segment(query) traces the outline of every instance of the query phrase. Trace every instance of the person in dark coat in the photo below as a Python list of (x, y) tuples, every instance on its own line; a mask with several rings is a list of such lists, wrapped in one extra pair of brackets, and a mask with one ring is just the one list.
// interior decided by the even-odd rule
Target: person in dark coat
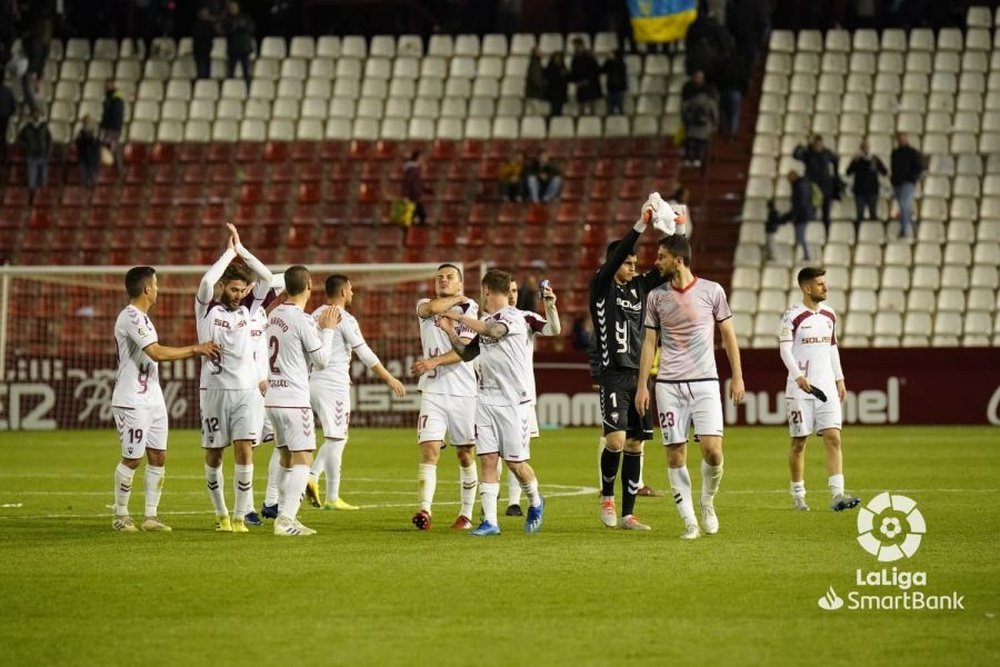
[(609, 115), (624, 114), (624, 102), (628, 87), (628, 77), (627, 66), (621, 49), (616, 49), (603, 65), (602, 70), (606, 76), (607, 92), (607, 111)]
[(856, 207), (856, 214), (854, 222), (855, 242), (859, 240), (860, 225), (866, 209), (871, 220), (877, 220), (877, 206), (880, 189), (879, 182), (879, 175), (888, 175), (888, 170), (879, 157), (871, 154), (869, 144), (866, 140), (861, 143), (859, 153), (854, 156), (847, 169), (846, 174), (853, 177), (852, 191), (854, 195)]
[(527, 68), (525, 84), (525, 97), (530, 100), (546, 100), (546, 89), (545, 66), (542, 61), (542, 55), (538, 47), (533, 47)]
[(592, 52), (587, 48), (581, 38), (573, 39), (574, 53), (571, 61), (570, 80), (576, 84), (576, 96), (582, 115), (592, 115), (596, 114), (595, 102), (602, 97), (600, 77), (600, 68)]
[(919, 151), (909, 144), (908, 135), (904, 132), (898, 132), (897, 137), (897, 147), (891, 152), (891, 174), (890, 178), (900, 211), (900, 218), (901, 226), (899, 238), (909, 238), (914, 236), (913, 213), (915, 192), (917, 184), (924, 169), (923, 158)]
[(251, 75), (250, 58), (254, 51), (254, 44), (255, 26), (250, 16), (242, 12), (237, 2), (230, 2), (227, 6), (228, 15), (224, 22), (227, 50), (227, 78), (234, 78), (237, 63), (241, 67), (248, 91), (250, 87)]
[(733, 50), (723, 62), (714, 78), (720, 94), (720, 105), (721, 129), (726, 136), (734, 137), (739, 133), (739, 120), (742, 98), (747, 88), (749, 80), (749, 70), (746, 56), (739, 50)]
[(803, 260), (808, 262), (811, 258), (806, 238), (807, 226), (813, 215), (814, 210), (812, 204), (812, 185), (807, 177), (802, 176), (793, 170), (789, 172), (787, 177), (791, 185), (791, 210), (782, 216), (782, 222), (791, 221), (795, 227), (795, 244), (803, 249)]
[(203, 6), (198, 11), (192, 31), (193, 53), (195, 62), (197, 79), (208, 79), (211, 75), (211, 53), (216, 32), (216, 23), (208, 7)]
[(840, 198), (840, 189), (842, 185), (839, 176), (839, 159), (837, 155), (825, 147), (821, 135), (814, 135), (810, 138), (808, 146), (800, 145), (794, 149), (793, 157), (803, 163), (805, 167), (805, 174), (811, 183), (819, 189), (822, 201), (822, 219), (826, 236), (829, 237), (831, 220), (830, 214), (833, 201)]
[(403, 184), (403, 196), (414, 203), (413, 224), (426, 224), (427, 213), (422, 202), (424, 194), (431, 192), (424, 184), (422, 171), (424, 166), (421, 151), (415, 151), (410, 155), (410, 159), (404, 164)]
[(10, 121), (16, 110), (16, 103), (13, 92), (1, 79), (0, 81), (0, 164), (6, 164), (8, 158), (7, 135)]
[(85, 187), (90, 188), (95, 187), (99, 175), (101, 164), (101, 143), (92, 118), (89, 114), (83, 117), (81, 128), (75, 139), (75, 143), (77, 150), (78, 161), (81, 169), (82, 181)]
[(562, 115), (562, 110), (567, 98), (567, 80), (568, 74), (561, 51), (552, 54), (545, 69), (545, 84), (546, 98), (550, 105), (550, 118)]
[(32, 118), (21, 130), (19, 134), (19, 141), (24, 148), (26, 160), (29, 197), (29, 205), (33, 204), (37, 190), (47, 184), (47, 167), (52, 145), (52, 138), (47, 124), (41, 112), (36, 110), (33, 114)]
[(120, 166), (121, 162), (120, 149), (120, 140), (125, 118), (125, 103), (124, 96), (116, 86), (112, 79), (107, 79), (105, 85), (105, 98), (103, 104), (102, 115), (99, 128), (101, 142), (113, 153), (116, 167)]

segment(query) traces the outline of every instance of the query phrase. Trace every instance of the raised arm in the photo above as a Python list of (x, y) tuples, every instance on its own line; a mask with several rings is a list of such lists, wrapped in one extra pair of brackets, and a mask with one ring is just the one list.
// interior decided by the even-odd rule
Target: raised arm
[(251, 308), (263, 302), (269, 293), (274, 276), (270, 270), (242, 245), (237, 228), (231, 223), (226, 224), (230, 232), (235, 252), (247, 265), (257, 277), (252, 294), (253, 304), (246, 304)]
[(508, 326), (502, 322), (490, 319), (482, 320), (453, 312), (449, 311), (442, 315), (442, 319), (448, 319), (460, 323), (470, 330), (477, 334), (497, 339), (502, 338), (508, 334)]
[(403, 397), (406, 393), (405, 386), (382, 365), (377, 355), (369, 346), (356, 322), (351, 322), (344, 330), (343, 334), (352, 351), (363, 364), (391, 388), (397, 397)]
[(230, 239), (229, 246), (216, 262), (212, 265), (203, 277), (199, 286), (196, 297), (197, 301), (196, 306), (205, 307), (211, 302), (214, 296), (216, 283), (221, 279), (223, 274), (230, 263), (236, 256), (236, 250)]
[(447, 297), (439, 297), (423, 302), (418, 305), (417, 312), (418, 316), (423, 319), (441, 315), (455, 306), (468, 302), (468, 298), (461, 295)]
[(545, 311), (546, 323), (539, 333), (544, 336), (557, 336), (561, 334), (561, 323), (556, 304), (557, 297), (551, 287), (546, 287), (543, 291), (543, 306)]
[(209, 342), (181, 347), (173, 347), (161, 345), (157, 342), (152, 343), (144, 348), (144, 352), (152, 359), (157, 362), (180, 360), (198, 356), (204, 356), (217, 361), (220, 357), (221, 349), (215, 342)]
[(718, 324), (722, 338), (722, 342), (730, 364), (732, 376), (730, 396), (735, 405), (742, 402), (745, 394), (745, 390), (743, 378), (740, 353), (733, 323), (733, 318), (729, 317)]

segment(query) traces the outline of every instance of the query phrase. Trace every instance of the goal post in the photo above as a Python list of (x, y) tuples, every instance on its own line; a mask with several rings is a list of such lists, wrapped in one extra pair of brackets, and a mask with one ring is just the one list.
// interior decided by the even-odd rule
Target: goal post
[[(130, 266), (0, 266), (0, 430), (29, 430), (113, 428), (110, 401), (117, 364), (113, 331), (116, 316), (128, 302), (123, 279)], [(408, 395), (399, 399), (356, 358), (351, 363), (353, 425), (404, 426), (413, 424), (420, 404), (415, 379), (409, 375), (410, 364), (420, 355), (419, 329), (414, 314), (417, 299), (433, 295), (433, 279), (438, 263), (400, 264), (315, 264), (308, 266), (315, 282), (309, 312), (324, 301), (323, 281), (331, 274), (347, 274), (355, 290), (351, 311), (357, 318), (366, 339), (387, 369), (407, 385)], [(163, 345), (178, 346), (196, 343), (194, 297), (207, 266), (156, 266), (159, 290), (157, 303), (149, 313)], [(160, 363), (160, 376), (172, 428), (195, 428), (199, 425), (198, 392), (200, 359)], [(466, 294), (477, 296), (483, 266), (473, 263), (465, 273)], [(275, 274), (284, 271), (286, 264), (270, 267)]]

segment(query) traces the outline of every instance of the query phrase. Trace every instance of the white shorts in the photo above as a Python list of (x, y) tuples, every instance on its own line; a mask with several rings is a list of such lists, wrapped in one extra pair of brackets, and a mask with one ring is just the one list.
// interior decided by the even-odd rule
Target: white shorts
[(688, 432), (693, 424), (695, 436), (722, 436), (724, 422), (719, 381), (705, 381), (672, 383), (656, 382), (656, 392), (657, 418), (661, 428), (664, 444), (669, 445), (688, 442)]
[(835, 392), (827, 394), (828, 398), (825, 402), (813, 397), (801, 397), (786, 398), (786, 403), (789, 429), (791, 437), (806, 437), (812, 433), (819, 434), (829, 428), (842, 429), (842, 407)]
[(453, 445), (471, 445), (475, 443), (475, 418), (477, 401), (475, 397), (459, 397), (424, 393), (422, 397), (418, 423), (418, 443), (437, 441), (444, 441), (447, 433), (448, 442)]
[(529, 416), (530, 438), (536, 438), (540, 436), (539, 426), (537, 418), (537, 409), (535, 405), (531, 405), (531, 408), (529, 412)]
[(260, 437), (254, 442), (253, 447), (256, 448), (259, 444), (274, 441), (273, 429), (265, 408), (261, 404), (259, 412), (255, 414), (254, 418), (255, 422), (258, 426), (258, 430)]
[(202, 422), (202, 447), (216, 449), (228, 447), (233, 441), (246, 440), (257, 441), (260, 435), (260, 425), (259, 414), (263, 404), (263, 397), (256, 387), (252, 389), (236, 390), (202, 389), (200, 393)]
[(325, 438), (347, 439), (351, 406), (349, 386), (337, 387), (332, 386), (318, 387), (311, 385), (310, 394), (312, 408), (319, 417)]
[(168, 423), (165, 404), (137, 408), (129, 408), (113, 407), (112, 410), (121, 446), (122, 458), (138, 459), (143, 457), (146, 449), (167, 450)]
[(312, 451), (316, 449), (314, 422), (314, 416), (311, 408), (296, 408), (268, 407), (267, 412), (272, 424), (276, 445), (281, 448), (286, 448), (290, 451)]
[(505, 461), (526, 461), (530, 459), (530, 414), (533, 408), (529, 403), (515, 406), (495, 406), (478, 402), (475, 421), (476, 435), (476, 455), (498, 453)]

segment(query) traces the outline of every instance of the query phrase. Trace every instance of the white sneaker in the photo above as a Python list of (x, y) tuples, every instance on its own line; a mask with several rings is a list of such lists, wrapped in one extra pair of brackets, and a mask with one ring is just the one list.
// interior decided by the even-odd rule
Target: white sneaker
[(163, 523), (156, 517), (146, 517), (140, 526), (140, 529), (145, 532), (171, 532), (172, 528)]
[(600, 500), (601, 521), (605, 527), (614, 528), (618, 526), (617, 512), (614, 497), (606, 497), (602, 496)]
[(681, 539), (690, 540), (698, 539), (700, 536), (700, 530), (697, 524), (688, 524), (685, 529), (685, 531), (680, 537)]
[(135, 533), (139, 532), (138, 526), (137, 528), (129, 515), (115, 515), (113, 519), (112, 526), (115, 530), (120, 532)]
[(717, 534), (719, 529), (719, 521), (713, 504), (702, 504), (702, 522), (706, 535), (712, 535)]
[(307, 536), (316, 534), (317, 531), (306, 526), (296, 519), (294, 522), (295, 527), (301, 531), (303, 535)]
[(811, 511), (809, 507), (806, 503), (804, 497), (798, 496), (793, 496), (793, 509), (796, 511), (802, 511), (806, 512)]
[(279, 516), (274, 523), (274, 534), (278, 536), (303, 536), (307, 535), (296, 524), (296, 522), (283, 516)]

